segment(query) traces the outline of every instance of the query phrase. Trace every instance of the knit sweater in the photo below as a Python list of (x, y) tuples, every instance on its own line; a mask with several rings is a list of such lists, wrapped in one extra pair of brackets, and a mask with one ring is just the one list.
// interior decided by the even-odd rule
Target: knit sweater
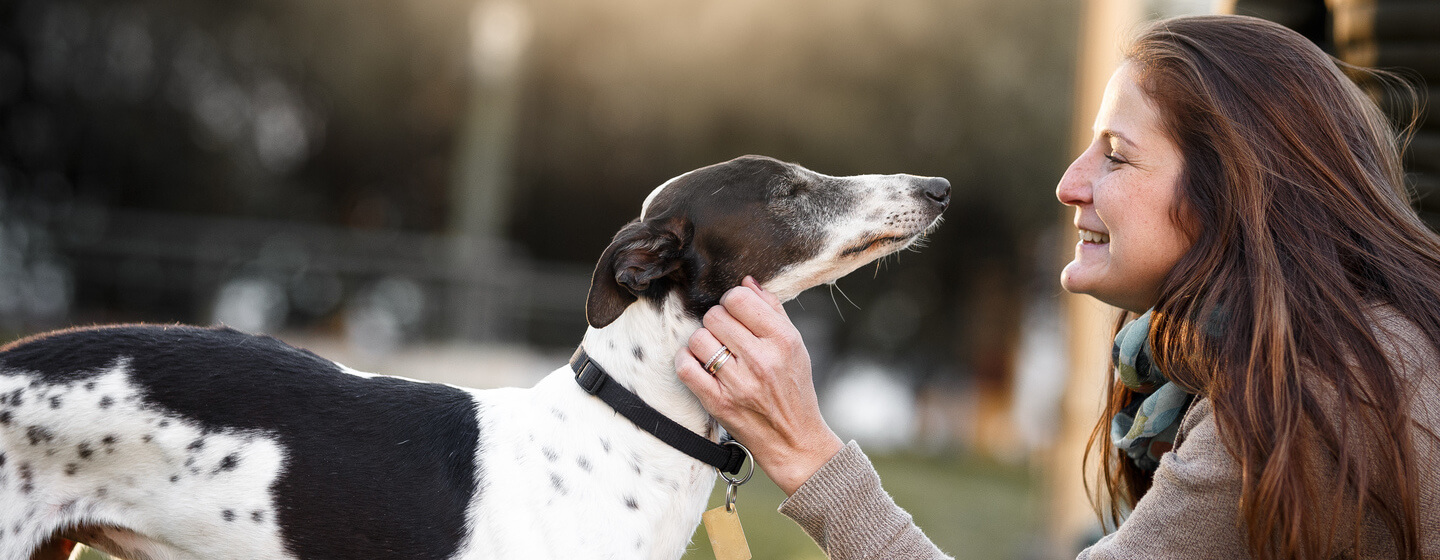
[[(1150, 488), (1118, 530), (1079, 554), (1079, 559), (1158, 558), (1231, 559), (1249, 557), (1239, 518), (1241, 471), (1220, 438), (1211, 403), (1199, 398), (1183, 419), (1175, 449), (1163, 456)], [(869, 559), (948, 559), (883, 489), (878, 474), (857, 444), (851, 441), (779, 506), (780, 512), (794, 520), (834, 560)], [(1394, 312), (1381, 308), (1374, 315), (1376, 333), (1402, 380), (1402, 387), (1411, 398), (1410, 411), (1416, 423), (1440, 435), (1440, 357), (1418, 329)], [(1419, 517), (1422, 557), (1440, 559), (1440, 444), (1416, 429), (1414, 460), (1419, 487)], [(1394, 548), (1384, 524), (1372, 512), (1364, 522), (1360, 558), (1395, 558)], [(1312, 464), (1319, 475), (1334, 480), (1334, 461), (1323, 458), (1317, 449)], [(1330, 510), (1317, 503), (1317, 514)]]

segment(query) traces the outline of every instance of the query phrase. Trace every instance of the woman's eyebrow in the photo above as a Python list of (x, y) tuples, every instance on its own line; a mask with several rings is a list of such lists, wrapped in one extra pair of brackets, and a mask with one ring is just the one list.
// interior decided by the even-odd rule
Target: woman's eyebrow
[(1128, 145), (1131, 147), (1136, 147), (1136, 144), (1123, 134), (1113, 129), (1107, 128), (1100, 130), (1099, 135), (1102, 138), (1115, 138)]

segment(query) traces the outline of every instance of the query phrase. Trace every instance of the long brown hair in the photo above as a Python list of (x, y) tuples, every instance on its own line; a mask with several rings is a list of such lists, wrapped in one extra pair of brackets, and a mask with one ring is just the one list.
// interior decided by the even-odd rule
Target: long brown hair
[[(1403, 175), (1398, 134), (1379, 109), (1344, 72), (1363, 72), (1335, 60), (1298, 34), (1268, 21), (1240, 16), (1197, 16), (1163, 20), (1149, 27), (1127, 50), (1126, 59), (1185, 159), (1173, 219), (1192, 228), (1195, 242), (1166, 278), (1153, 316), (1151, 339), (1155, 359), (1172, 381), (1210, 401), (1222, 441), (1241, 467), (1240, 525), (1256, 558), (1321, 558), (1348, 548), (1358, 552), (1365, 517), (1375, 515), (1386, 524), (1400, 558), (1420, 558), (1419, 487), (1412, 436), (1435, 433), (1412, 423), (1395, 367), (1371, 329), (1375, 304), (1390, 305), (1440, 348), (1440, 242), (1411, 209)], [(1116, 381), (1108, 392), (1106, 411), (1092, 433), (1090, 450), (1101, 458), (1098, 482), (1113, 522), (1145, 493), (1151, 480), (1110, 446), (1109, 421), (1135, 395)], [(1333, 457), (1338, 480), (1319, 480), (1311, 457)], [(1348, 531), (1354, 531), (1354, 542), (1334, 542)]]

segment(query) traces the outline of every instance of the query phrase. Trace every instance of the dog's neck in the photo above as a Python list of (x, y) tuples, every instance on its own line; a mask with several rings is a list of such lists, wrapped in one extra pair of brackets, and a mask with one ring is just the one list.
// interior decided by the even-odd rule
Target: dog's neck
[(687, 313), (680, 297), (674, 293), (660, 301), (642, 298), (633, 303), (613, 322), (603, 328), (589, 328), (582, 342), (584, 350), (613, 378), (661, 413), (689, 429), (713, 440), (718, 436), (714, 421), (691, 392), (677, 377), (674, 364), (676, 354), (688, 344), (689, 337), (702, 325), (699, 319)]

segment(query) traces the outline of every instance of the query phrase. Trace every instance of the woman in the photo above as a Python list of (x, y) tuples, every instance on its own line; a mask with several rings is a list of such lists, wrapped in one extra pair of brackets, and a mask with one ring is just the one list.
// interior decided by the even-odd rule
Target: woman
[[(1340, 65), (1302, 37), (1276, 24), (1236, 15), (1163, 20), (1141, 34), (1108, 84), (1092, 143), (1069, 168), (1056, 189), (1061, 202), (1074, 208), (1081, 239), (1061, 285), (1126, 310), (1130, 322), (1117, 338), (1117, 376), (1091, 440), (1101, 459), (1101, 510), (1132, 510), (1117, 531), (1081, 553), (1081, 558), (1440, 558), (1440, 241), (1409, 207), (1394, 133), (1375, 105), (1343, 73)], [(842, 443), (818, 414), (805, 347), (778, 302), (749, 278), (712, 309), (676, 362), (679, 375), (789, 497), (780, 510), (794, 519), (834, 558), (927, 558), (944, 556), (889, 498), (858, 445)], [(712, 375), (694, 356), (713, 356), (723, 343), (735, 356)]]

